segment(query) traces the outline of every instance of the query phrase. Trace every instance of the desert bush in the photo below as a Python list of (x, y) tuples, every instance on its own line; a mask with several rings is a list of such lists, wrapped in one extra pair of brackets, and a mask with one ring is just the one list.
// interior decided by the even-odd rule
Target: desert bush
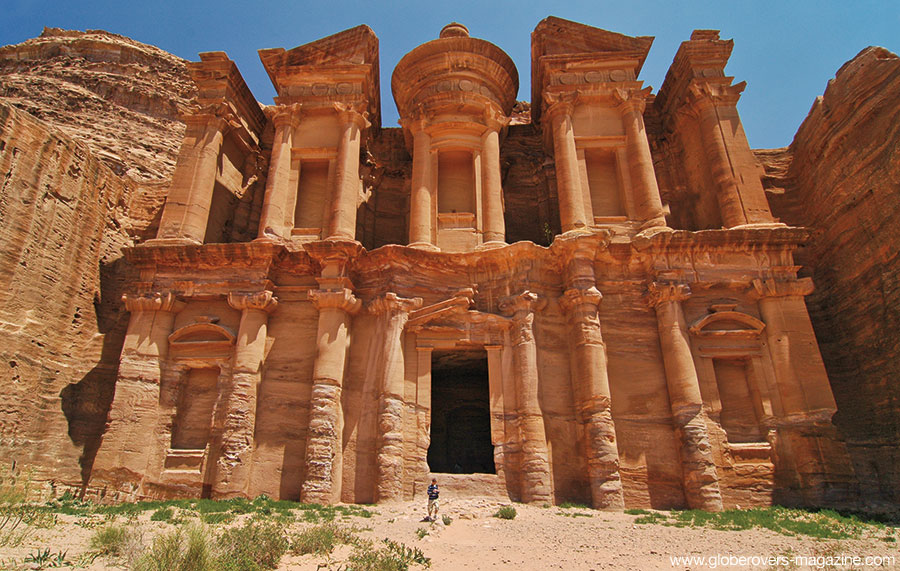
[(394, 542), (386, 538), (382, 542), (385, 546), (377, 549), (369, 542), (360, 544), (350, 557), (347, 568), (356, 571), (407, 571), (411, 565), (415, 564), (427, 568), (431, 566), (431, 561), (419, 548), (411, 548), (401, 543)]
[(220, 552), (218, 561), (220, 568), (227, 571), (248, 571), (260, 569), (275, 569), (281, 558), (287, 550), (289, 543), (285, 535), (283, 526), (276, 522), (270, 522), (250, 519), (243, 526), (227, 529), (219, 537)]
[(452, 522), (452, 518), (448, 515), (444, 514), (442, 517), (442, 522), (445, 526), (449, 526)]
[(139, 557), (133, 567), (134, 571), (217, 571), (216, 556), (213, 539), (205, 529), (197, 525), (193, 525), (186, 528), (178, 528), (155, 538), (151, 547)]
[(355, 536), (351, 530), (339, 526), (333, 523), (327, 523), (305, 529), (293, 537), (290, 543), (290, 549), (293, 554), (300, 555), (312, 553), (321, 554), (330, 554), (337, 545), (353, 543)]
[(503, 506), (493, 515), (497, 518), (511, 520), (515, 518), (517, 514), (515, 507), (511, 506)]
[(174, 515), (174, 510), (170, 507), (165, 507), (157, 509), (151, 516), (150, 519), (152, 521), (160, 521), (167, 522), (171, 521)]
[(96, 530), (92, 536), (90, 542), (91, 549), (103, 555), (116, 556), (121, 555), (124, 551), (128, 538), (128, 531), (125, 526), (115, 525), (107, 525)]

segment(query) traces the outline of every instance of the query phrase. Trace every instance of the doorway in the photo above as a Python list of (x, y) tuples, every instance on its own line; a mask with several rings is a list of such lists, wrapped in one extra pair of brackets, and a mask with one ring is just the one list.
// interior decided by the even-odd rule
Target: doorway
[(431, 428), (431, 438), (427, 459), (431, 472), (468, 474), (478, 473), (496, 474), (491, 434), (487, 353), (483, 350), (458, 350), (442, 351), (436, 350), (432, 353)]

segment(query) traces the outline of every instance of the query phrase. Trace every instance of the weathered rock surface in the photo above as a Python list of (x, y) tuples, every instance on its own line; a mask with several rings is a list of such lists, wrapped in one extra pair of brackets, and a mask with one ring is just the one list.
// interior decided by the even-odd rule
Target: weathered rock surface
[(773, 213), (789, 224), (813, 228), (815, 236), (799, 259), (817, 287), (807, 302), (838, 406), (835, 422), (847, 440), (864, 499), (897, 502), (900, 497), (900, 344), (900, 194), (900, 58), (883, 48), (868, 47), (842, 67), (815, 103), (788, 150), (756, 151), (767, 172), (766, 182)]
[(77, 486), (90, 471), (113, 394), (127, 318), (120, 300), (124, 284), (136, 278), (122, 258), (122, 249), (155, 232), (159, 214), (184, 131), (179, 117), (196, 92), (182, 60), (155, 47), (102, 31), (78, 32), (47, 28), (40, 37), (0, 49), (0, 330), (3, 338), (0, 349), (5, 370), (0, 395), (5, 404), (0, 414), (0, 445), (5, 459), (38, 468), (37, 478)]
[(162, 50), (101, 29), (83, 32), (46, 28), (40, 36), (17, 45), (0, 47), (0, 98), (40, 119), (57, 126), (74, 139), (85, 143), (98, 158), (118, 174), (126, 174), (135, 180), (164, 181), (171, 177), (184, 129), (179, 117), (187, 109), (197, 90), (187, 74), (185, 61)]

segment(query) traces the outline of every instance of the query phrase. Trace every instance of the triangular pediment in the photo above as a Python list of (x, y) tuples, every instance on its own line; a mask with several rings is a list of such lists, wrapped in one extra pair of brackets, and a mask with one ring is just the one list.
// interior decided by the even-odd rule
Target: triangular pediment
[(539, 23), (532, 34), (532, 54), (535, 59), (543, 56), (608, 53), (625, 52), (629, 53), (636, 52), (643, 54), (639, 61), (641, 66), (655, 38), (651, 36), (632, 37), (556, 17), (550, 16)]
[(290, 66), (315, 66), (376, 64), (378, 59), (378, 40), (372, 29), (365, 25), (361, 25), (288, 50), (281, 48), (264, 49), (259, 51), (263, 63), (267, 70), (273, 67)]

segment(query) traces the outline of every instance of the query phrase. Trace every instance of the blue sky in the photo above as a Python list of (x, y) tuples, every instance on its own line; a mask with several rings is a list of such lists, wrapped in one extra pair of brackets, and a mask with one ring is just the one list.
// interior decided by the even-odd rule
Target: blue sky
[(580, 0), (571, 2), (464, 0), (438, 2), (321, 0), (316, 2), (204, 0), (160, 1), (99, 0), (95, 1), (3, 0), (0, 22), (0, 45), (17, 43), (38, 35), (44, 26), (78, 29), (104, 29), (150, 43), (191, 61), (202, 51), (225, 51), (234, 59), (258, 100), (271, 105), (274, 92), (255, 51), (271, 47), (291, 48), (360, 24), (368, 24), (380, 39), (383, 125), (395, 126), (397, 114), (390, 92), (390, 75), (399, 58), (416, 46), (437, 37), (442, 26), (453, 20), (466, 24), (472, 35), (495, 43), (513, 57), (520, 74), (519, 99), (530, 99), (530, 33), (542, 18), (551, 15), (630, 35), (645, 35), (657, 37), (640, 77), (657, 91), (681, 41), (688, 39), (693, 29), (721, 29), (721, 37), (735, 39), (735, 49), (726, 72), (749, 84), (738, 106), (752, 147), (761, 148), (787, 146), (812, 104), (841, 65), (869, 45), (879, 45), (900, 52), (900, 2), (895, 0), (793, 1), (789, 0), (701, 1)]

